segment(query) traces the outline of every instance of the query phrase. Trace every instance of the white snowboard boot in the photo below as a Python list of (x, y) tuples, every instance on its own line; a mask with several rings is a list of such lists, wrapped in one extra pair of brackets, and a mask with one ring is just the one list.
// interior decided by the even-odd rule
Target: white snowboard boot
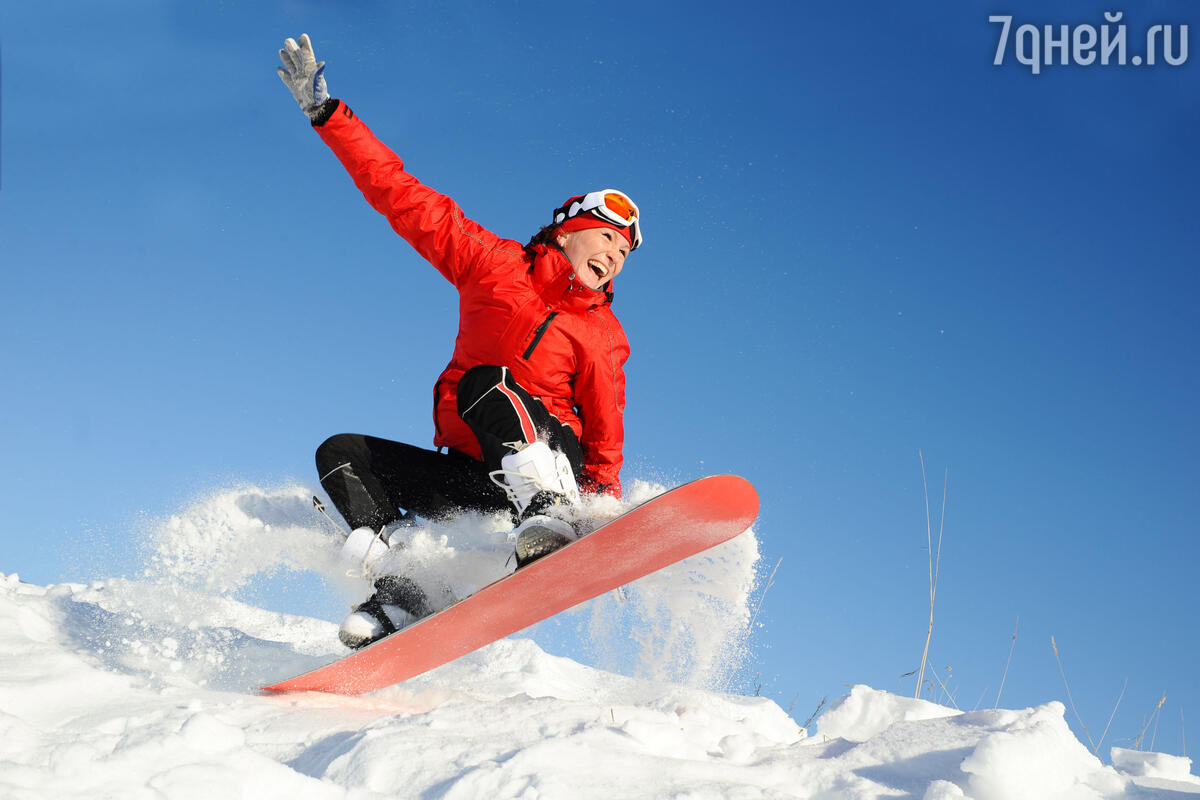
[(570, 463), (565, 454), (553, 451), (546, 443), (538, 441), (529, 444), (513, 443), (514, 451), (502, 459), (500, 470), (491, 473), (491, 479), (503, 488), (516, 509), (520, 523), (513, 532), (518, 569), (576, 539), (577, 534), (573, 526), (560, 516), (570, 514), (571, 506), (580, 501), (578, 489)]
[(359, 606), (342, 621), (339, 631), (339, 639), (345, 646), (355, 649), (363, 647), (387, 635), (415, 622), (416, 618), (397, 605), (381, 604), (368, 608), (368, 602)]
[(378, 529), (367, 527), (356, 528), (347, 536), (340, 551), (340, 559), (351, 568), (348, 574), (356, 577), (372, 577), (375, 570), (392, 545), (403, 547), (403, 539), (397, 534), (416, 525), (416, 516), (406, 512), (401, 518)]
[(346, 646), (357, 649), (395, 632), (432, 613), (428, 605), (423, 591), (411, 580), (403, 576), (387, 575), (374, 582), (375, 591), (366, 601), (355, 607), (342, 623), (339, 632), (339, 638)]
[(357, 568), (364, 575), (369, 574), (371, 565), (378, 561), (384, 555), (388, 552), (389, 546), (383, 537), (386, 529), (377, 531), (369, 527), (362, 527), (354, 530), (349, 534), (340, 551), (340, 557), (342, 561)]

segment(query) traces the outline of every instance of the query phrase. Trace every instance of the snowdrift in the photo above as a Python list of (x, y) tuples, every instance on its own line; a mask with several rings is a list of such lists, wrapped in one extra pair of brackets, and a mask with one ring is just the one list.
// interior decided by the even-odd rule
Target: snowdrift
[[(312, 527), (305, 489), (266, 492), (251, 488), (216, 495), (160, 525), (149, 543), (146, 574), (83, 584), (32, 586), (13, 574), (0, 577), (0, 798), (561, 798), (976, 798), (1167, 798), (1200, 795), (1200, 784), (1185, 758), (1115, 749), (1107, 767), (1071, 735), (1059, 702), (1030, 709), (964, 713), (857, 685), (805, 732), (772, 701), (720, 692), (746, 640), (689, 620), (711, 621), (715, 603), (744, 627), (755, 545), (746, 543), (641, 586), (623, 603), (607, 597), (579, 617), (585, 631), (646, 611), (667, 618), (611, 655), (624, 675), (549, 654), (535, 639), (514, 636), (413, 680), (360, 698), (315, 694), (259, 695), (255, 687), (339, 656), (335, 622), (270, 610), (231, 596), (229, 588), (249, 585), (251, 575), (279, 568), (336, 576), (320, 526)], [(479, 580), (486, 571), (489, 533), (472, 542), (449, 530), (427, 530), (413, 549), (460, 559), (456, 580)], [(691, 648), (689, 659), (653, 656)]]

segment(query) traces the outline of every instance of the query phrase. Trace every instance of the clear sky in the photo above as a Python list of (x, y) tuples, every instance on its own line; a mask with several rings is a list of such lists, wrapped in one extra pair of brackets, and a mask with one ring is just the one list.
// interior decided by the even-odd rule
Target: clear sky
[(911, 694), (927, 626), (927, 551), (919, 450), (925, 454), (935, 508), (948, 469), (949, 489), (932, 661), (966, 708), (994, 703), (1018, 615), (1021, 629), (1001, 704), (1018, 707), (1066, 697), (1049, 638), (1055, 635), (1080, 713), (1096, 736), (1129, 678), (1108, 742), (1130, 742), (1166, 691), (1156, 746), (1180, 753), (1183, 710), (1200, 742), (1197, 411), (1200, 82), (1196, 57), (1179, 66), (1049, 65), (1037, 76), (1008, 50), (997, 67), (998, 13), (1021, 23), (1102, 27), (1105, 11), (1123, 11), (1133, 56), (1153, 24), (1200, 24), (1195, 3), (1000, 3), (653, 3), (635, 6), (518, 2), (114, 2), (97, 5), (53, 1), (0, 7), (0, 449), (8, 466), (0, 487), (0, 569), (39, 583), (99, 577), (88, 564), (122, 565), (143, 516), (164, 516), (217, 486), (315, 479), (311, 451), (328, 434), (351, 430), (429, 445), (431, 386), (452, 349), (454, 291), (370, 210), (274, 74), (283, 37), (310, 33), (330, 86), (417, 174), (495, 232), (524, 241), (567, 196), (614, 185), (642, 206), (646, 241), (617, 280), (615, 308), (631, 338), (625, 475), (675, 482), (721, 471), (745, 475), (761, 490), (764, 561), (783, 561), (763, 607), (757, 654), (762, 690), (802, 720), (820, 699), (856, 682)]

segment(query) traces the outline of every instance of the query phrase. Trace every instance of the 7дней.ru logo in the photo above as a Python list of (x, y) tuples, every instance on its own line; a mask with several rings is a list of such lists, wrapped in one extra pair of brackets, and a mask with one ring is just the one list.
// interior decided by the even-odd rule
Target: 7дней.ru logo
[(1011, 34), (1015, 60), (1029, 67), (1034, 75), (1039, 75), (1043, 67), (1072, 64), (1086, 66), (1094, 64), (1113, 65), (1154, 66), (1162, 61), (1171, 66), (1181, 66), (1188, 59), (1188, 25), (1155, 24), (1146, 31), (1144, 54), (1128, 55), (1128, 34), (1125, 24), (1115, 25), (1123, 18), (1123, 12), (1105, 12), (1103, 25), (1044, 25), (1022, 24), (1013, 31), (1012, 16), (992, 15), (987, 20), (1002, 25), (993, 64), (1003, 65)]

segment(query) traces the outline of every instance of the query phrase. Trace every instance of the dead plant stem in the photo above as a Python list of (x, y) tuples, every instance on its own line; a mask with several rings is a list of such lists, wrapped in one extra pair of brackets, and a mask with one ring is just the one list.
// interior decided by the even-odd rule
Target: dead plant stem
[(1064, 683), (1071, 708), (1089, 741), (1092, 746), (1093, 753), (1097, 752), (1098, 748), (1091, 736), (1085, 724), (1079, 715), (1073, 700), (1061, 658), (1053, 634), (1051, 638), (1052, 647), (1056, 657)]
[(948, 483), (948, 469), (945, 474), (943, 489), (943, 500), (939, 525), (939, 538), (935, 557), (932, 541), (932, 528), (929, 504), (927, 475), (922, 452), (919, 449), (919, 459), (921, 464), (927, 525), (927, 542), (929, 558), (930, 609), (927, 635), (919, 671), (914, 697), (919, 698), (924, 681), (924, 675), (928, 659), (934, 623), (934, 611), (942, 542)]
[(1012, 636), (1012, 640), (1010, 646), (1010, 650), (994, 707), (994, 709), (998, 709), (999, 703), (1009, 670), (1018, 635), (1019, 623), (1019, 616), (1018, 614), (1014, 627), (1014, 632)]

